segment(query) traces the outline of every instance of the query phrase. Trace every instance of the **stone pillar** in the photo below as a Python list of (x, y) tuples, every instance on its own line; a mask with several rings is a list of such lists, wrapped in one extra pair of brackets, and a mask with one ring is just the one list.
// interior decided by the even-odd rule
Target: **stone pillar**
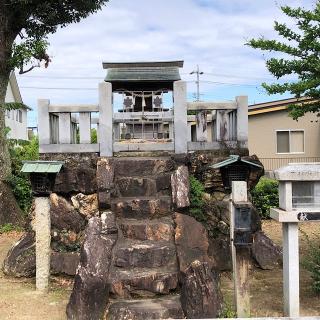
[(174, 84), (174, 133), (175, 153), (180, 154), (187, 153), (188, 128), (187, 125), (187, 91), (186, 82), (182, 81), (175, 81)]
[(70, 144), (71, 142), (71, 114), (69, 113), (59, 113), (59, 140), (60, 144)]
[(283, 279), (284, 301), (284, 315), (290, 317), (299, 317), (299, 254), (298, 231), (298, 223), (283, 223)]
[[(283, 243), (283, 282), (284, 304), (284, 312), (285, 316), (294, 317), (299, 317), (299, 245), (298, 241), (299, 237), (298, 232), (298, 223), (293, 222), (291, 223), (282, 223)], [(283, 210), (288, 212), (292, 211), (292, 181), (279, 181), (279, 207)]]
[(36, 243), (36, 289), (42, 292), (47, 293), (49, 285), (50, 267), (50, 256), (51, 250), (50, 245), (51, 241), (50, 226), (51, 228), (50, 211), (50, 203), (48, 197), (35, 197), (35, 221)]
[(38, 102), (38, 130), (39, 144), (41, 145), (45, 145), (50, 144), (50, 125), (49, 112), (49, 108), (50, 100), (44, 99), (39, 99)]
[(197, 137), (197, 141), (202, 142), (207, 142), (208, 138), (207, 125), (207, 111), (198, 111), (196, 115), (196, 127)]
[(113, 157), (113, 114), (112, 91), (112, 84), (107, 82), (103, 82), (99, 84), (99, 129), (100, 151), (100, 157)]
[(120, 139), (120, 123), (114, 123), (114, 139), (115, 141), (119, 141)]
[(248, 141), (248, 97), (246, 96), (238, 96), (237, 98), (236, 96), (237, 110), (237, 141), (246, 142)]
[(80, 143), (86, 144), (90, 144), (91, 142), (91, 113), (89, 112), (83, 112), (79, 114), (79, 123), (80, 139)]

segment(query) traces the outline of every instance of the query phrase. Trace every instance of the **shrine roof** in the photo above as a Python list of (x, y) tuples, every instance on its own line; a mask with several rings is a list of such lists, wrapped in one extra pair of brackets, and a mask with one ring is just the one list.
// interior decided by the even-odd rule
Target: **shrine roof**
[(155, 82), (153, 81), (162, 82), (171, 82), (181, 80), (179, 69), (183, 67), (183, 61), (168, 61), (164, 62), (139, 62), (123, 63), (111, 62), (113, 63), (105, 62), (103, 64), (103, 68), (108, 70), (107, 75), (104, 81), (115, 82)]

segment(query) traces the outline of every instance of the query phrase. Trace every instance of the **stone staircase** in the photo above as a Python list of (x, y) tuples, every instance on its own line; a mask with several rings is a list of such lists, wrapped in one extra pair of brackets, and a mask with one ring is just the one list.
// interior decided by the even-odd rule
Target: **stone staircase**
[(174, 227), (172, 217), (171, 182), (171, 174), (175, 168), (174, 162), (169, 158), (120, 158), (115, 161), (114, 174), (115, 191), (111, 200), (112, 211), (116, 214), (119, 233), (117, 242), (113, 250), (113, 258), (109, 280), (111, 296), (106, 318), (112, 320), (130, 319), (134, 320), (151, 319), (184, 318), (180, 300), (178, 282), (178, 266), (176, 250), (174, 239)]

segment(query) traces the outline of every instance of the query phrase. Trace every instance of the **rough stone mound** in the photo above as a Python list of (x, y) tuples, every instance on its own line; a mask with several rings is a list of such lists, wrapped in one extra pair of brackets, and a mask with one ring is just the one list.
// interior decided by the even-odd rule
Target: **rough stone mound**
[(179, 296), (173, 296), (169, 297), (147, 300), (130, 300), (118, 302), (113, 303), (109, 308), (107, 315), (107, 320), (135, 320), (158, 319), (183, 319), (185, 318), (182, 310), (180, 301)]
[(13, 224), (13, 225), (22, 227), (25, 225), (26, 221), (25, 216), (23, 212), (19, 207), (15, 198), (9, 185), (3, 182), (0, 182), (0, 225), (1, 225), (9, 223)]

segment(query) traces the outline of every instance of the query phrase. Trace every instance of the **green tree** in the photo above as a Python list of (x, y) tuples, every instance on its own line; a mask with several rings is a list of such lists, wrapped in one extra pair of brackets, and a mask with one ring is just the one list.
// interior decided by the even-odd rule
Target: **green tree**
[(298, 100), (303, 97), (309, 97), (314, 100), (306, 102), (302, 100), (295, 104), (289, 105), (290, 116), (296, 120), (307, 112), (311, 112), (319, 114), (320, 108), (320, 103), (318, 102), (320, 98), (320, 1), (317, 0), (310, 11), (300, 7), (294, 8), (287, 6), (282, 6), (281, 9), (284, 14), (292, 19), (295, 23), (295, 27), (290, 27), (284, 23), (275, 22), (274, 27), (275, 31), (282, 37), (282, 41), (274, 40), (270, 40), (263, 37), (256, 39), (251, 39), (247, 44), (254, 48), (279, 54), (275, 57), (271, 58), (266, 61), (266, 66), (270, 73), (278, 79), (286, 76), (293, 75), (296, 81), (281, 82), (270, 84), (263, 83), (262, 85), (269, 94), (273, 94), (289, 92), (295, 96)]
[(18, 68), (21, 74), (29, 71), (38, 66), (40, 62), (44, 62), (46, 67), (50, 62), (50, 58), (47, 53), (48, 42), (47, 39), (48, 35), (56, 32), (59, 27), (65, 27), (69, 24), (78, 22), (89, 15), (101, 9), (108, 0), (54, 0), (50, 1), (36, 0), (0, 0), (0, 180), (4, 180), (10, 173), (10, 158), (6, 141), (5, 118), (5, 96), (10, 73), (13, 69)]

